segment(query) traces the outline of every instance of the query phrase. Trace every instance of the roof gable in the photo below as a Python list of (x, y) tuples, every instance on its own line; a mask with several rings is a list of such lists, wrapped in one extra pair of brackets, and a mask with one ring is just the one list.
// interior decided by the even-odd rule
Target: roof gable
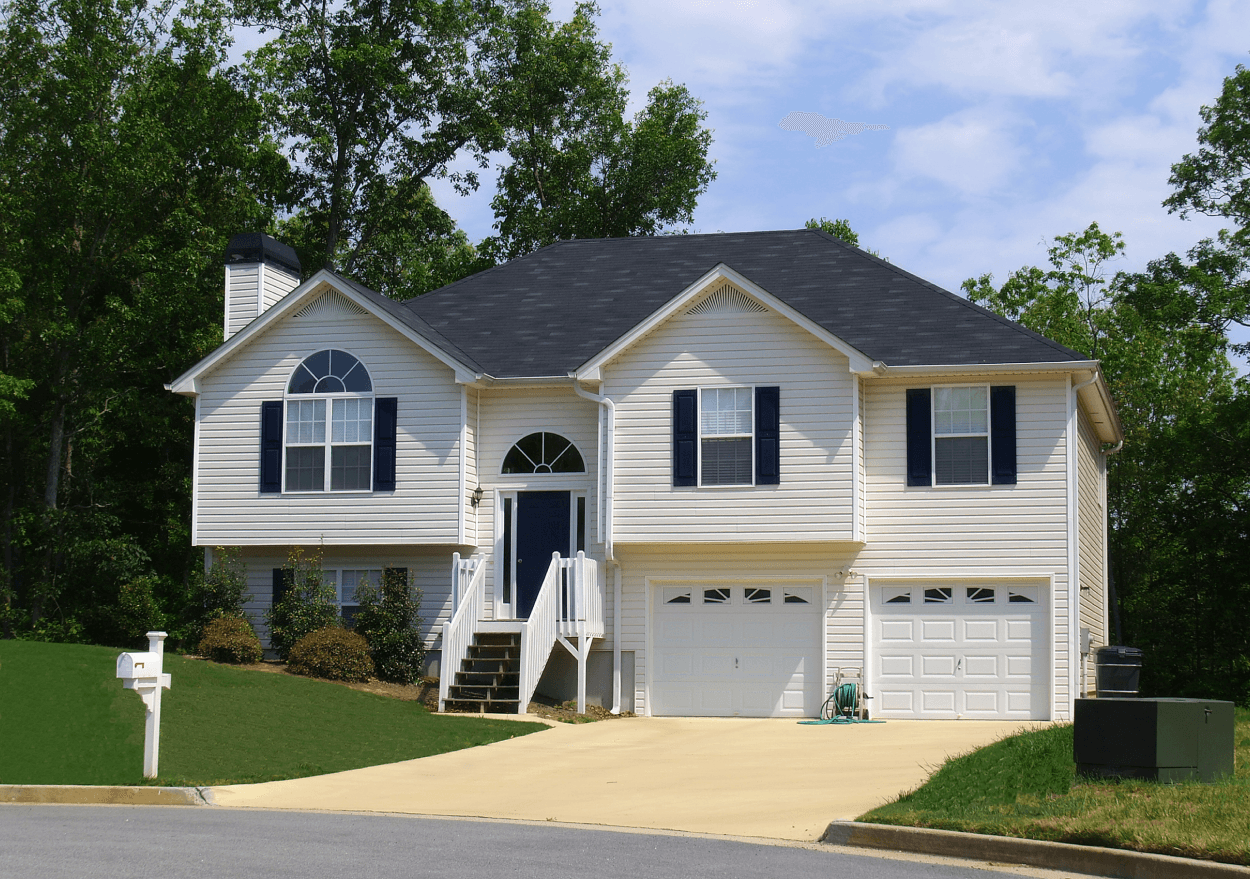
[(674, 316), (688, 311), (694, 313), (733, 310), (749, 313), (775, 312), (849, 358), (851, 371), (863, 371), (871, 368), (873, 362), (863, 354), (767, 292), (749, 279), (722, 263), (697, 280), (600, 352), (576, 369), (575, 373), (578, 380), (599, 381), (601, 368)]
[(192, 396), (199, 394), (199, 378), (229, 359), (283, 318), (332, 313), (351, 314), (370, 314), (383, 322), (453, 370), (457, 382), (467, 383), (476, 379), (480, 373), (468, 358), (454, 355), (446, 349), (455, 347), (450, 344), (441, 345), (432, 340), (439, 338), (436, 330), (424, 327), (420, 318), (398, 304), (335, 273), (323, 270), (302, 284), (167, 386), (172, 392)]

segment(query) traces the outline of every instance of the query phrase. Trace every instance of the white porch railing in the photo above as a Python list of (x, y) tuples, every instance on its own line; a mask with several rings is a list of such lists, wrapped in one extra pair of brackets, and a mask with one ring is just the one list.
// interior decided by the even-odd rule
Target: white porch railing
[[(573, 558), (561, 558), (559, 553), (553, 553), (552, 560), (528, 619), (522, 626), (519, 705), (518, 713), (525, 714), (552, 649), (558, 642), (578, 660), (578, 712), (585, 712), (586, 668), (592, 638), (604, 636), (603, 604), (604, 600), (599, 562), (586, 558), (583, 551)], [(577, 638), (575, 647), (567, 638)]]
[(485, 598), (484, 577), (486, 566), (481, 555), (462, 560), (459, 553), (454, 553), (452, 576), (452, 617), (442, 628), (442, 634), (439, 689), (439, 712), (444, 711), (449, 688), (462, 661), (467, 656), (479, 623), (484, 617)]

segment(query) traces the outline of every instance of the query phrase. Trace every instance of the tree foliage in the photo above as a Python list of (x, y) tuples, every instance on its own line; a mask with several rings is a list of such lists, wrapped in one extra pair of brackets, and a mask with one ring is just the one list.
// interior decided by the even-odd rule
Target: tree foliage
[(493, 108), (504, 127), (504, 146), (511, 161), (501, 169), (493, 205), (497, 234), (483, 244), (492, 259), (515, 258), (558, 240), (653, 235), (692, 220), (696, 202), (716, 175), (707, 156), (712, 140), (701, 104), (684, 86), (665, 81), (650, 89), (645, 106), (630, 119), (626, 118), (627, 76), (623, 68), (611, 60), (610, 47), (599, 41), (594, 21), (599, 9), (592, 3), (580, 3), (569, 23), (553, 23), (546, 0), (521, 0), (501, 24), (492, 43)]
[(1250, 509), (1250, 470), (1237, 450), (1250, 442), (1246, 387), (1237, 383), (1229, 359), (1229, 307), (1238, 300), (1226, 286), (1238, 268), (1206, 241), (1184, 258), (1171, 254), (1150, 263), (1143, 273), (1109, 275), (1109, 266), (1125, 250), (1121, 235), (1103, 233), (1095, 223), (1080, 233), (1058, 236), (1048, 250), (1049, 268), (1022, 267), (996, 289), (989, 274), (963, 283), (968, 298), (1101, 362), (1124, 428), (1125, 446), (1108, 461), (1111, 570), (1118, 593), (1125, 641), (1146, 650), (1144, 685), (1153, 694), (1228, 698), (1245, 703), (1250, 691), (1250, 543), (1246, 540)]
[(459, 151), (466, 150), (484, 165), (486, 153), (501, 146), (499, 125), (489, 110), (477, 60), (477, 41), (499, 13), (496, 4), (469, 0), (350, 0), (331, 6), (316, 0), (241, 0), (245, 22), (275, 36), (250, 56), (249, 69), (295, 167), (287, 199), (296, 209), (281, 231), (311, 272), (324, 266), (353, 276), (361, 271), (382, 290), (401, 289), (390, 269), (397, 254), (419, 263), (426, 250), (456, 249), (468, 242), (450, 239), (455, 223), (433, 202), (428, 181), (448, 176), (462, 192), (477, 188), (477, 172), (449, 170)]
[(0, 197), (4, 202), (0, 251), (0, 348), (4, 357), (0, 418), (3, 435), (3, 590), (9, 596), (5, 624), (62, 625), (79, 609), (118, 603), (122, 584), (139, 582), (156, 567), (185, 573), (190, 562), (187, 523), (190, 410), (161, 387), (220, 341), (220, 255), (232, 230), (266, 224), (268, 181), (284, 164), (263, 135), (262, 109), (223, 65), (228, 39), (223, 10), (210, 1), (175, 6), (131, 0), (14, 0), (4, 5), (0, 45)]

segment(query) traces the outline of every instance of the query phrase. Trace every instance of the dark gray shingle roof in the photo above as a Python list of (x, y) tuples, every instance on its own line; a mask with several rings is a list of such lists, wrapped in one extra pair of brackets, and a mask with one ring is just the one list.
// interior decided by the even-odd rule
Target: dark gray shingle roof
[(403, 303), (420, 323), (438, 333), (434, 340), (494, 377), (562, 376), (587, 361), (722, 262), (871, 358), (892, 366), (1056, 362), (1083, 360), (1084, 356), (819, 231), (797, 231), (563, 241)]

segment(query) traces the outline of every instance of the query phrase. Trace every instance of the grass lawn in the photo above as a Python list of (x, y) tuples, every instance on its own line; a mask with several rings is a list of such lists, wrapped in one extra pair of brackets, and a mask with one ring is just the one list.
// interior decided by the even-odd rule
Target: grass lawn
[[(330, 683), (280, 674), (259, 673), (166, 654), (164, 670), (172, 675), (172, 688), (163, 694), (159, 785), (203, 785), (288, 779), (405, 760), (481, 745), (546, 729), (539, 723), (432, 715), (418, 704), (365, 693)], [(115, 678), (116, 648), (0, 640), (0, 784), (142, 784), (144, 710), (140, 697)]]
[(1076, 776), (1072, 753), (1071, 724), (1018, 734), (963, 756), (949, 760), (921, 788), (858, 818), (866, 822), (927, 827), (1119, 848), (1250, 865), (1250, 709), (1237, 709), (1235, 721), (1235, 775), (1216, 784), (1088, 781)]

